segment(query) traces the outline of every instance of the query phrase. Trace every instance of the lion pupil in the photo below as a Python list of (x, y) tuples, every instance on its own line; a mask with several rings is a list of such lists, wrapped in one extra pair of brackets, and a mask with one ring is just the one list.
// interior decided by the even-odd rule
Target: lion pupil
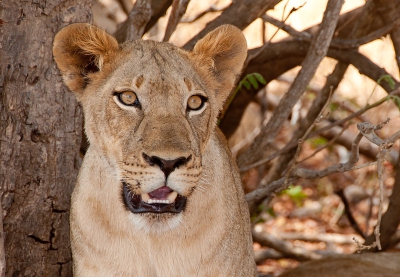
[(135, 102), (137, 98), (135, 93), (133, 92), (125, 92), (121, 94), (122, 98), (122, 102), (129, 105), (135, 103)]
[(202, 100), (199, 96), (195, 95), (195, 96), (190, 97), (188, 104), (189, 108), (192, 109), (197, 109), (201, 106), (202, 102)]

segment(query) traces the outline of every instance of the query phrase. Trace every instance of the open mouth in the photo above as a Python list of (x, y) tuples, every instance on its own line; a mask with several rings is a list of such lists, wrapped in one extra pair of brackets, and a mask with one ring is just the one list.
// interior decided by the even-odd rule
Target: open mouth
[(123, 183), (123, 198), (126, 205), (131, 212), (136, 213), (178, 213), (182, 212), (185, 207), (186, 203), (186, 197), (180, 195), (175, 191), (166, 186), (161, 187), (149, 193), (141, 194), (135, 194), (131, 192), (126, 183)]

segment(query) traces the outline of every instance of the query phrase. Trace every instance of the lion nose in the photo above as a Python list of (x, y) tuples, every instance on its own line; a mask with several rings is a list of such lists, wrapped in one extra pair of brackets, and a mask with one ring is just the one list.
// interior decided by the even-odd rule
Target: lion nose
[(191, 159), (191, 155), (187, 157), (181, 157), (174, 159), (168, 160), (155, 156), (149, 156), (144, 153), (143, 152), (143, 156), (147, 163), (151, 166), (157, 165), (164, 173), (165, 175), (166, 180), (172, 171), (173, 172), (176, 168), (177, 168), (188, 163)]

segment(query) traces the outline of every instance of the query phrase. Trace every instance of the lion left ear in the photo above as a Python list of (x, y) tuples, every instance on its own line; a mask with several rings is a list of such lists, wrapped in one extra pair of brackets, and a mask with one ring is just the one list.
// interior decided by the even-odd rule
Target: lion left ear
[(216, 78), (220, 85), (216, 96), (219, 106), (218, 108), (221, 109), (224, 102), (230, 93), (237, 77), (240, 73), (247, 55), (247, 43), (245, 38), (241, 31), (238, 28), (231, 25), (223, 25), (209, 33), (203, 38), (197, 42), (191, 54), (193, 55), (198, 62), (210, 68), (212, 74)]
[(59, 31), (55, 37), (53, 48), (53, 54), (58, 67), (63, 75), (63, 80), (70, 90), (74, 92), (79, 100), (86, 86), (89, 74), (98, 72), (102, 70), (104, 64), (108, 62), (114, 57), (118, 50), (119, 46), (115, 38), (109, 35), (104, 31), (92, 25), (83, 23), (77, 23), (68, 26)]

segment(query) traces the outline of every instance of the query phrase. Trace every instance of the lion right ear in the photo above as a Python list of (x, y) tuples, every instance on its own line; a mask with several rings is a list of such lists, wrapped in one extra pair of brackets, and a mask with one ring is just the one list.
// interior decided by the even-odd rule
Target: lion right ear
[(71, 91), (75, 92), (78, 97), (82, 93), (90, 79), (90, 74), (98, 72), (102, 70), (104, 64), (112, 58), (117, 53), (119, 46), (115, 38), (109, 35), (104, 31), (90, 24), (78, 23), (67, 26), (60, 31), (55, 36), (53, 48), (53, 54), (58, 67), (61, 72), (65, 83)]

